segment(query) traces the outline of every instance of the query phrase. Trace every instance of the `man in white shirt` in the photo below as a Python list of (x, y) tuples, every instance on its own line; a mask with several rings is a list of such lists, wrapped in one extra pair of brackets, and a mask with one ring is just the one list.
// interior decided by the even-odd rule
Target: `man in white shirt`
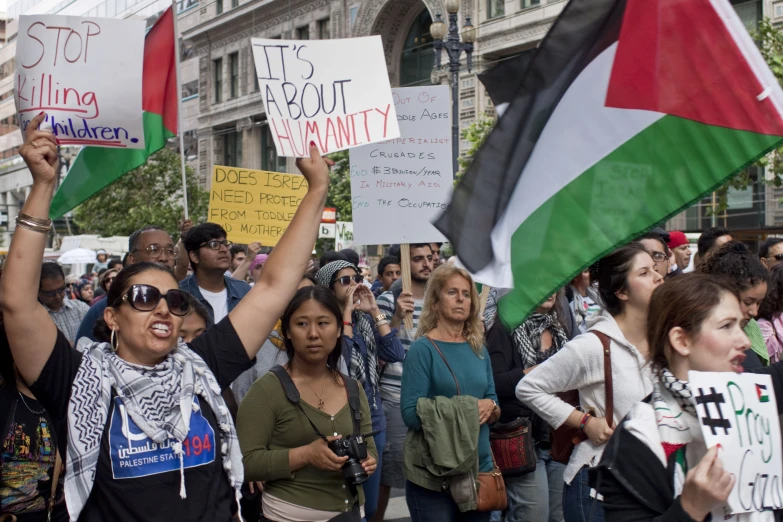
[(231, 265), (230, 249), (233, 244), (226, 240), (226, 231), (220, 226), (213, 223), (202, 223), (189, 230), (183, 241), (194, 273), (180, 282), (180, 289), (188, 292), (195, 297), (206, 307), (215, 323), (221, 322), (250, 290), (250, 286), (246, 283), (224, 275)]

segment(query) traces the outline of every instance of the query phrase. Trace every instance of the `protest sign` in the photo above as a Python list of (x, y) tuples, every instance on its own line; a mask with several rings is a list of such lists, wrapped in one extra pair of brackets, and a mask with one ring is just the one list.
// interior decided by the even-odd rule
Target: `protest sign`
[(783, 508), (783, 462), (781, 458), (781, 434), (777, 411), (777, 403), (770, 375), (702, 372), (690, 371), (688, 376), (690, 389), (695, 398), (699, 423), (707, 448), (720, 444), (719, 456), (725, 469), (734, 475), (736, 482), (726, 505), (713, 512), (713, 520), (731, 520), (730, 514)]
[(431, 224), (431, 220), (446, 207), (453, 182), (449, 91), (447, 86), (429, 86), (393, 89), (393, 97), (402, 137), (350, 150), (351, 174), (351, 191), (356, 239), (360, 244), (385, 243), (418, 243), (444, 241), (444, 236)]
[(14, 78), (16, 108), (19, 115), (20, 128), (24, 132), (31, 120), (42, 111), (48, 114), (42, 127), (51, 129), (62, 145), (87, 145), (104, 147), (144, 149), (145, 145), (142, 114), (142, 66), (144, 51), (145, 21), (133, 20), (46, 15), (21, 15), (19, 21), (16, 54), (16, 70)]
[(336, 223), (323, 223), (323, 221), (320, 225), (318, 239), (327, 238), (336, 239)]
[(336, 224), (336, 229), (335, 250), (339, 251), (347, 248), (354, 249), (355, 247), (353, 228), (353, 222), (344, 222), (338, 221)]
[(227, 239), (233, 242), (248, 244), (254, 241), (259, 241), (265, 246), (275, 246), (287, 228), (307, 191), (308, 185), (304, 176), (221, 166), (216, 165), (213, 169), (209, 202), (208, 221), (221, 225), (227, 231)]
[(279, 156), (296, 157), (309, 156), (309, 142), (314, 141), (323, 154), (346, 149), (359, 145), (399, 137), (399, 132), (380, 35), (362, 38), (323, 40), (293, 41), (274, 39), (251, 39), (257, 76), (272, 136)]

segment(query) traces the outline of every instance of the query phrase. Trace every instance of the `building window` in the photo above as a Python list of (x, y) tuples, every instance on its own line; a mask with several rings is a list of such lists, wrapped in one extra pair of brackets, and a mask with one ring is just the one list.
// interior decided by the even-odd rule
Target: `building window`
[(541, 0), (521, 0), (521, 8), (524, 9), (536, 6), (538, 6), (541, 4)]
[(754, 30), (758, 28), (758, 22), (762, 19), (763, 13), (763, 3), (759, 0), (731, 0), (731, 3), (739, 16), (743, 24), (749, 30)]
[(296, 29), (296, 39), (299, 40), (308, 40), (310, 39), (310, 35), (309, 26), (304, 26)]
[(239, 5), (239, 0), (232, 0), (231, 3), (231, 7), (233, 8), (237, 8)]
[(504, 0), (487, 0), (487, 18), (489, 19), (497, 17), (504, 16), (505, 12)]
[(271, 129), (269, 125), (265, 125), (262, 127), (261, 138), (262, 162), (262, 170), (274, 172), (286, 172), (287, 168), (285, 158), (278, 157), (274, 143)]
[(231, 132), (223, 136), (224, 142), (224, 166), (241, 167), (242, 157), (242, 132)]
[(359, 7), (357, 6), (353, 6), (355, 7), (351, 7), (349, 12), (350, 14), (350, 31), (352, 32), (358, 12)]
[(424, 9), (414, 21), (407, 36), (401, 56), (401, 67), (400, 86), (423, 85), (431, 85), (431, 73), (435, 62), (435, 55), (432, 36), (430, 35), (429, 30), (432, 20), (428, 10)]
[(326, 39), (330, 39), (331, 35), (330, 30), (330, 19), (326, 19), (318, 21), (318, 38), (322, 40)]
[(218, 15), (223, 13), (223, 0), (217, 0), (215, 1), (216, 7), (216, 14), (218, 14)]
[(222, 58), (219, 58), (213, 61), (214, 73), (214, 95), (215, 103), (220, 103), (222, 100), (223, 74), (223, 67)]
[(230, 98), (236, 98), (239, 93), (239, 53), (233, 53), (229, 55), (230, 83)]

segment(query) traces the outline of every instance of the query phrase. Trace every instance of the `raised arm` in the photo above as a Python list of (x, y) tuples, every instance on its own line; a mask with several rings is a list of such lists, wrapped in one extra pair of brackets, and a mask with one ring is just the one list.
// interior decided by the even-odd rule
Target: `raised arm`
[(245, 281), (249, 269), (262, 246), (260, 242), (252, 242), (248, 247), (248, 253), (243, 261), (231, 275), (232, 278)]
[(190, 262), (187, 251), (184, 244), (183, 238), (193, 226), (193, 222), (189, 219), (184, 219), (180, 224), (180, 237), (176, 245), (177, 253), (174, 271), (174, 275), (178, 282), (182, 281), (187, 277), (188, 267)]
[(265, 263), (260, 279), (252, 289), (229, 315), (230, 320), (243, 344), (250, 358), (254, 357), (280, 317), (294, 294), (308, 266), (312, 250), (316, 240), (328, 189), (330, 162), (322, 158), (315, 144), (311, 142), (310, 158), (297, 159), (297, 166), (308, 182), (308, 190), (286, 231)]
[[(0, 282), (1, 294), (7, 297), (2, 300), (5, 328), (16, 366), (27, 385), (35, 382), (53, 350), (57, 336), (57, 329), (47, 312), (37, 299), (42, 261), (48, 233), (32, 230), (19, 224), (15, 230)], [(38, 220), (48, 219), (51, 200), (54, 194), (58, 164), (56, 137), (49, 131), (38, 130), (45, 116), (43, 111), (29, 123), (25, 133), (25, 141), (19, 150), (33, 177), (33, 184), (29, 195), (20, 213)]]

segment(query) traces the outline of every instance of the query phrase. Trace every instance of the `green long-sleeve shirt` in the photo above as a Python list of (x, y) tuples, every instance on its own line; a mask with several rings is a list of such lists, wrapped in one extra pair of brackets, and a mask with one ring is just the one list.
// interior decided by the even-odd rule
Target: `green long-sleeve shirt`
[[(299, 506), (326, 511), (344, 511), (353, 507), (354, 501), (341, 473), (322, 470), (308, 465), (294, 472), (289, 468), (289, 450), (308, 445), (318, 438), (311, 425), (296, 405), (288, 400), (280, 382), (274, 374), (269, 373), (255, 382), (241, 404), (237, 421), (237, 432), (242, 452), (246, 481), (266, 481), (265, 491), (277, 498)], [(353, 430), (350, 409), (347, 403), (334, 417), (301, 401), (302, 409), (323, 435), (340, 434), (346, 436), (351, 435)], [(367, 398), (359, 385), (361, 406), (361, 428), (363, 434), (372, 433), (372, 423)], [(367, 442), (369, 454), (377, 460), (378, 456), (373, 437), (368, 437)], [(361, 485), (358, 489), (360, 505), (365, 502)]]

